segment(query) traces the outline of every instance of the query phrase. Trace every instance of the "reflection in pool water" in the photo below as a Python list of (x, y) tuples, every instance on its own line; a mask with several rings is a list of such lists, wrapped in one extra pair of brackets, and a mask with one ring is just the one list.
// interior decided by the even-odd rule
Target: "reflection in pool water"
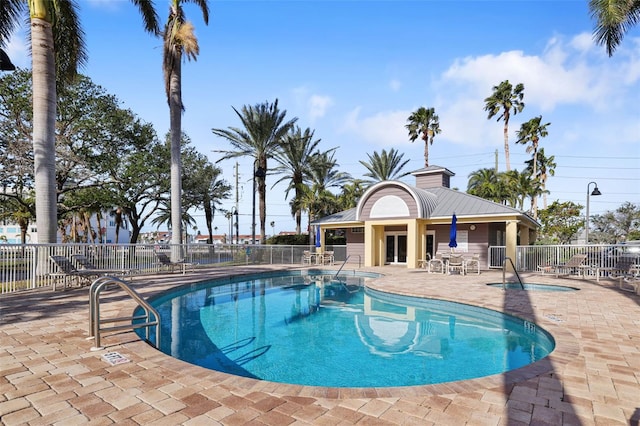
[(240, 282), (199, 284), (158, 298), (151, 303), (160, 311), (162, 323), (162, 351), (187, 362), (237, 375), (278, 382), (316, 386), (345, 387), (385, 387), (429, 384), (480, 377), (518, 368), (540, 359), (553, 350), (553, 339), (535, 324), (491, 310), (439, 300), (405, 297), (362, 288), (364, 277), (342, 275), (336, 280), (330, 274), (312, 276), (291, 275), (250, 279)]

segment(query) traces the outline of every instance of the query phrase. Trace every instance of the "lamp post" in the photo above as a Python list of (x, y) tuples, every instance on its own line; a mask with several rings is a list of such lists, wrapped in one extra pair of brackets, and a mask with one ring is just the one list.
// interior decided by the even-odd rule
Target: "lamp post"
[(253, 187), (252, 220), (252, 244), (255, 244), (256, 224), (255, 216), (256, 204), (256, 178), (265, 178), (266, 174), (265, 170), (259, 166), (256, 169), (257, 161), (259, 160), (255, 159), (253, 166), (254, 170), (253, 171)]
[[(602, 195), (597, 186), (597, 183), (592, 181), (588, 183), (587, 188), (586, 212), (585, 238), (586, 244), (589, 244), (589, 207), (590, 195), (593, 196), (597, 196)], [(591, 184), (594, 184), (594, 188), (592, 192), (590, 194), (589, 189), (589, 188)]]

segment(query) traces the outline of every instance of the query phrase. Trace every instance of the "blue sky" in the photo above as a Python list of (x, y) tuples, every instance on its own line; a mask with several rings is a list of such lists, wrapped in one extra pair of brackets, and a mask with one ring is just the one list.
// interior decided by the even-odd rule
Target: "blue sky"
[[(367, 154), (395, 147), (409, 161), (408, 170), (423, 168), (423, 142), (410, 143), (405, 127), (407, 117), (420, 106), (436, 108), (442, 130), (430, 148), (430, 164), (444, 166), (455, 173), (451, 186), (465, 191), (469, 174), (477, 169), (493, 167), (498, 149), (499, 170), (504, 171), (502, 122), (487, 119), (483, 101), (502, 80), (525, 84), (525, 110), (510, 120), (511, 167), (522, 170), (529, 157), (524, 146), (514, 144), (520, 124), (541, 114), (550, 134), (539, 143), (547, 155), (555, 155), (556, 174), (548, 180), (549, 200), (571, 201), (585, 205), (588, 183), (595, 180), (603, 195), (589, 199), (591, 215), (615, 209), (627, 200), (640, 205), (640, 28), (630, 31), (612, 58), (592, 42), (592, 26), (586, 0), (540, 1), (275, 1), (211, 1), (209, 26), (205, 26), (200, 11), (191, 4), (185, 5), (186, 17), (194, 24), (201, 49), (198, 60), (183, 64), (183, 130), (190, 136), (195, 147), (214, 162), (220, 158), (213, 150), (228, 150), (229, 144), (211, 134), (211, 129), (240, 125), (232, 109), (278, 99), (280, 107), (303, 128), (313, 128), (323, 150), (336, 147), (340, 170), (362, 179), (365, 170), (358, 160), (367, 160)], [(89, 54), (89, 65), (81, 71), (118, 98), (145, 121), (152, 122), (161, 138), (169, 129), (169, 117), (161, 71), (161, 41), (143, 32), (140, 16), (128, 0), (79, 1)], [(295, 230), (282, 185), (267, 193), (267, 223), (275, 221), (275, 232)], [(240, 233), (251, 233), (251, 158), (239, 158)], [(25, 35), (19, 30), (6, 48), (16, 66), (30, 67)], [(220, 163), (227, 180), (234, 185), (234, 159)], [(163, 23), (166, 19), (169, 2), (155, 2)], [(219, 233), (228, 232), (228, 221), (222, 217), (214, 219)], [(192, 211), (200, 230), (205, 230), (202, 214)], [(269, 176), (267, 182), (269, 189), (278, 177)]]

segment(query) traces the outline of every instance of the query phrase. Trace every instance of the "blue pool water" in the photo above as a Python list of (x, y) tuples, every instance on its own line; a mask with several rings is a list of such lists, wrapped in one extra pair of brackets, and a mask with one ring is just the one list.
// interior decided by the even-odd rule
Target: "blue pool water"
[(388, 387), (430, 384), (481, 377), (518, 368), (543, 358), (554, 349), (553, 337), (535, 324), (491, 310), (439, 300), (405, 297), (362, 288), (365, 277), (352, 275), (335, 278), (317, 271), (315, 275), (301, 275), (288, 273), (280, 276), (245, 277), (238, 281), (199, 283), (158, 297), (151, 302), (158, 310), (162, 320), (161, 350), (167, 354), (196, 365), (241, 376), (278, 382), (314, 386), (345, 387)]

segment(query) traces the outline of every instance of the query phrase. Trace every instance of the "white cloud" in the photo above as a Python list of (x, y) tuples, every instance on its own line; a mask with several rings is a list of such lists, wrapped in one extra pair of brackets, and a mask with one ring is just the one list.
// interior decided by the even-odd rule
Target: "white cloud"
[(405, 127), (407, 117), (410, 115), (411, 111), (383, 111), (367, 117), (360, 117), (361, 107), (357, 107), (348, 113), (341, 129), (342, 132), (355, 134), (358, 138), (364, 142), (383, 147), (390, 147), (396, 146), (401, 143), (409, 143)]
[(402, 85), (402, 84), (399, 80), (395, 79), (392, 79), (389, 83), (389, 85), (390, 89), (394, 92), (398, 92)]
[(323, 117), (326, 113), (328, 108), (334, 104), (330, 96), (316, 95), (311, 95), (308, 100), (307, 103), (309, 110), (309, 117), (312, 122), (319, 118)]
[[(541, 114), (545, 122), (551, 122), (549, 142), (559, 148), (575, 146), (586, 141), (605, 140), (618, 144), (640, 142), (640, 108), (637, 101), (640, 76), (640, 40), (625, 39), (626, 47), (613, 58), (607, 57), (602, 50), (594, 46), (590, 34), (582, 33), (569, 40), (557, 35), (550, 39), (543, 50), (537, 55), (516, 51), (465, 57), (454, 61), (449, 68), (443, 71), (432, 87), (429, 98), (434, 102), (423, 106), (434, 107), (439, 117), (442, 133), (435, 138), (439, 141), (476, 148), (502, 149), (503, 143), (503, 121), (497, 122), (495, 117), (488, 121), (483, 100), (492, 94), (492, 87), (507, 79), (514, 84), (523, 83), (525, 87), (525, 111), (512, 117), (509, 126), (509, 139), (513, 144), (516, 132), (524, 121)], [(418, 105), (407, 105), (407, 110), (396, 108), (376, 112), (368, 109), (365, 116), (361, 107), (353, 108), (345, 119), (341, 131), (352, 135), (354, 141), (385, 147), (409, 144), (405, 127), (407, 117)], [(612, 128), (617, 129), (614, 134), (610, 133)]]

